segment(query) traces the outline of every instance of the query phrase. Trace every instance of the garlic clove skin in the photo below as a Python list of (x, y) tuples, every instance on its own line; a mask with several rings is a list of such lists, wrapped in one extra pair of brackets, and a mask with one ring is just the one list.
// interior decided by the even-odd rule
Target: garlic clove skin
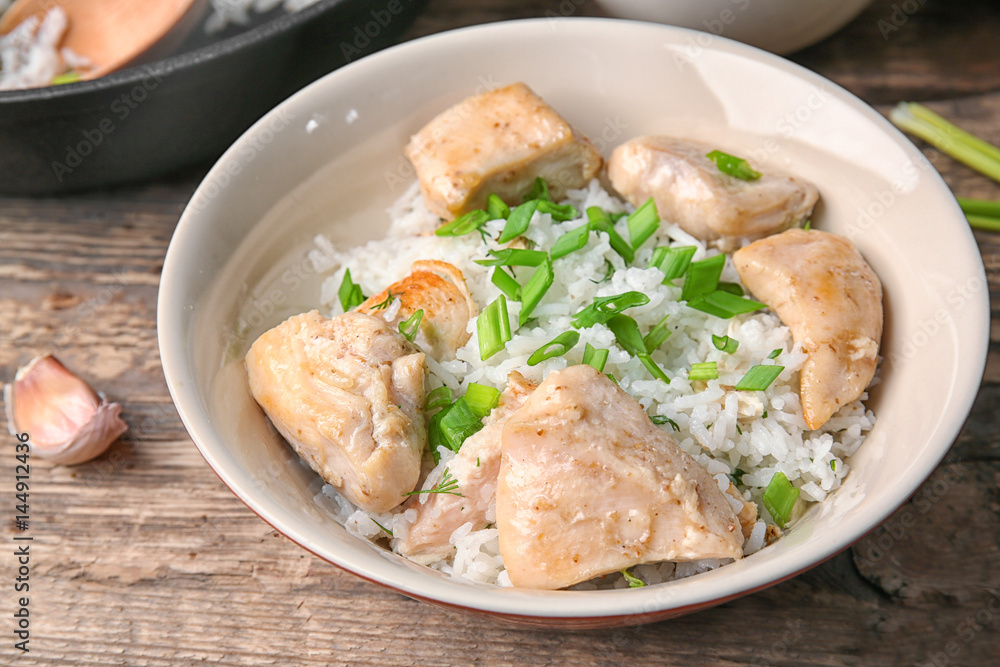
[(31, 450), (39, 456), (60, 464), (73, 465), (88, 461), (100, 455), (127, 430), (128, 426), (120, 417), (121, 407), (118, 403), (109, 403), (84, 381), (69, 371), (53, 355), (43, 355), (34, 359), (18, 371), (13, 382), (6, 385), (4, 393), (9, 428), (12, 433), (29, 433)]

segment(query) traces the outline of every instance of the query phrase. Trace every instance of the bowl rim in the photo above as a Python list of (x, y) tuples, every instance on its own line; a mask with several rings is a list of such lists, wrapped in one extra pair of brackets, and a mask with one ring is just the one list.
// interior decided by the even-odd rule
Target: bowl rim
[[(356, 575), (418, 599), (517, 620), (558, 621), (639, 618), (645, 622), (698, 610), (774, 585), (811, 568), (841, 552), (873, 530), (908, 500), (941, 462), (962, 427), (976, 397), (985, 367), (989, 341), (989, 302), (986, 293), (970, 310), (974, 326), (967, 330), (969, 348), (960, 360), (965, 362), (950, 405), (936, 425), (936, 438), (928, 439), (924, 464), (905, 477), (907, 484), (895, 484), (880, 507), (867, 513), (874, 519), (818, 542), (809, 552), (747, 568), (738, 588), (709, 573), (698, 576), (706, 584), (681, 596), (655, 594), (661, 585), (624, 591), (526, 591), (522, 589), (490, 589), (496, 595), (481, 595), (482, 587), (438, 581), (436, 577), (415, 576), (405, 570), (364, 563), (321, 549), (306, 535), (278, 527), (274, 510), (246, 491), (221, 459), (226, 455), (224, 443), (213, 434), (199, 399), (175, 388), (194, 378), (188, 372), (189, 353), (181, 309), (172, 309), (171, 284), (183, 278), (181, 262), (185, 246), (196, 242), (198, 215), (189, 205), (178, 223), (165, 258), (158, 300), (158, 339), (167, 385), (183, 422), (206, 461), (241, 501), (279, 532), (317, 556)], [(340, 79), (363, 74), (365, 70), (405, 61), (414, 50), (447, 48), (448, 42), (479, 38), (526, 39), (534, 30), (545, 30), (545, 37), (552, 39), (551, 21), (559, 21), (578, 40), (593, 31), (620, 30), (645, 32), (670, 42), (703, 34), (686, 28), (626, 20), (585, 17), (510, 20), (432, 34), (370, 55), (329, 74), (297, 92), (259, 120), (220, 158), (191, 198), (196, 201), (200, 191), (225, 165), (226, 160), (285, 107), (308, 98), (319, 88), (336, 85)], [(821, 86), (888, 136), (896, 145), (926, 162), (928, 182), (941, 196), (950, 197), (956, 235), (969, 255), (979, 258), (978, 271), (985, 284), (985, 270), (971, 228), (956, 225), (965, 218), (944, 181), (907, 137), (871, 106), (832, 81), (782, 57), (742, 43), (716, 36), (709, 49), (719, 49), (782, 71), (815, 86)], [(600, 605), (573, 603), (586, 597)]]
[(198, 48), (169, 55), (162, 58), (116, 70), (104, 76), (95, 79), (56, 85), (0, 91), (0, 109), (4, 104), (25, 103), (46, 100), (52, 100), (105, 91), (124, 86), (141, 84), (151, 78), (162, 78), (177, 71), (194, 67), (203, 62), (228, 55), (267, 40), (272, 36), (307, 22), (338, 5), (357, 0), (319, 0), (313, 4), (296, 11), (283, 13), (254, 27), (224, 38), (212, 41)]

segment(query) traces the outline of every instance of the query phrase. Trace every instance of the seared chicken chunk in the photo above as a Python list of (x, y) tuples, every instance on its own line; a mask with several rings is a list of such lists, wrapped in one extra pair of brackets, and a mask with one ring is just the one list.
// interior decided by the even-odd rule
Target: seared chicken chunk
[(478, 308), (467, 288), (462, 272), (456, 267), (448, 263), (432, 260), (420, 260), (412, 265), (410, 274), (381, 293), (371, 297), (357, 307), (357, 311), (385, 318), (384, 314), (392, 312), (388, 306), (393, 298), (400, 300), (400, 307), (388, 323), (395, 331), (399, 323), (407, 319), (419, 310), (424, 310), (416, 342), (436, 360), (449, 360), (454, 358), (456, 351), (468, 341), (472, 334), (467, 331), (468, 322), (478, 314)]
[(677, 225), (701, 240), (713, 242), (725, 251), (739, 247), (739, 239), (756, 239), (798, 225), (808, 218), (818, 199), (818, 189), (810, 183), (771, 168), (765, 169), (758, 180), (743, 180), (723, 173), (715, 162), (706, 157), (714, 148), (701, 143), (662, 136), (642, 136), (617, 147), (608, 161), (608, 175), (613, 187), (632, 204), (638, 206), (653, 196), (661, 218)]
[(449, 539), (453, 532), (466, 523), (471, 522), (475, 531), (486, 527), (488, 510), (494, 500), (500, 467), (500, 443), (503, 426), (514, 412), (520, 407), (537, 386), (515, 371), (509, 375), (507, 388), (502, 392), (498, 406), (488, 415), (481, 430), (467, 438), (457, 454), (448, 465), (448, 469), (458, 485), (459, 496), (448, 494), (425, 494), (411, 500), (408, 507), (416, 510), (417, 515), (406, 536), (398, 545), (399, 552), (421, 562), (430, 562), (447, 557), (454, 551)]
[(473, 209), (484, 209), (488, 195), (494, 192), (509, 204), (519, 203), (537, 176), (548, 182), (552, 196), (558, 200), (568, 188), (580, 188), (598, 173), (602, 163), (600, 154), (587, 138), (579, 134), (547, 104), (523, 83), (514, 83), (467, 99), (441, 113), (411, 138), (404, 152), (415, 168), (426, 204), (431, 211), (447, 220)]
[(541, 589), (557, 589), (646, 562), (742, 557), (743, 537), (737, 517), (715, 480), (695, 460), (680, 449), (670, 435), (653, 424), (638, 402), (589, 365), (576, 365), (551, 373), (504, 426), (496, 511), (501, 553), (513, 586)]
[(417, 483), (427, 435), (423, 420), (425, 356), (380, 319), (352, 311), (328, 320), (313, 311), (292, 317), (258, 337), (245, 357), (251, 394), (275, 426), (296, 451), (324, 480), (337, 487), (352, 503), (368, 511), (383, 512), (400, 504)]
[(733, 254), (734, 264), (744, 285), (758, 299), (771, 307), (809, 356), (801, 372), (800, 392), (806, 424), (811, 429), (818, 429), (842, 406), (857, 399), (869, 384), (875, 373), (883, 324), (882, 288), (879, 280), (850, 240), (833, 234), (816, 230), (807, 231), (795, 229), (753, 243)]

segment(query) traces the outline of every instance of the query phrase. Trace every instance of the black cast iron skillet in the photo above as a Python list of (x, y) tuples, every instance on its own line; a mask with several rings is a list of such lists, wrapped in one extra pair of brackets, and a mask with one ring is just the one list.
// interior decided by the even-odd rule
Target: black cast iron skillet
[(0, 195), (51, 194), (141, 180), (216, 158), (255, 120), (296, 90), (340, 66), (394, 43), (427, 0), (323, 0), (294, 14), (277, 11), (256, 19), (259, 24), (249, 29), (231, 29), (211, 38), (199, 26), (172, 57), (122, 70), (96, 80), (43, 88), (0, 92)]

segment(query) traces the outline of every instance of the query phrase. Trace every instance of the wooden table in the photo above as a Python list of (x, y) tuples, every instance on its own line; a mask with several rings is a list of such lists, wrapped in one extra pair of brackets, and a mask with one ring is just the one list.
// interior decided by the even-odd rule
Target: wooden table
[[(992, 350), (985, 379), (968, 423), (942, 465), (912, 501), (866, 539), (821, 566), (778, 586), (698, 614), (645, 627), (574, 633), (517, 629), (418, 603), (339, 570), (284, 539), (239, 502), (201, 459), (171, 404), (159, 363), (155, 333), (155, 302), (162, 259), (178, 216), (204, 171), (204, 166), (154, 183), (60, 198), (0, 200), (0, 378), (10, 380), (19, 364), (49, 350), (123, 404), (131, 431), (105, 455), (92, 463), (70, 468), (33, 463), (31, 497), (30, 654), (14, 651), (13, 437), (3, 436), (0, 490), (5, 509), (0, 610), (0, 664), (192, 664), (203, 661), (235, 664), (510, 665), (718, 664), (723, 665), (997, 665), (1000, 646), (1000, 454), (1000, 360)], [(919, 100), (997, 144), (1000, 140), (1000, 10), (993, 1), (878, 0), (843, 32), (792, 57), (886, 111), (896, 100)], [(550, 0), (432, 0), (408, 37), (479, 22), (547, 14), (579, 3)], [(1000, 186), (928, 148), (926, 153), (958, 194), (1000, 199)], [(1000, 237), (977, 232), (994, 299), (1000, 295)], [(590, 16), (599, 13), (586, 3), (575, 12)]]

